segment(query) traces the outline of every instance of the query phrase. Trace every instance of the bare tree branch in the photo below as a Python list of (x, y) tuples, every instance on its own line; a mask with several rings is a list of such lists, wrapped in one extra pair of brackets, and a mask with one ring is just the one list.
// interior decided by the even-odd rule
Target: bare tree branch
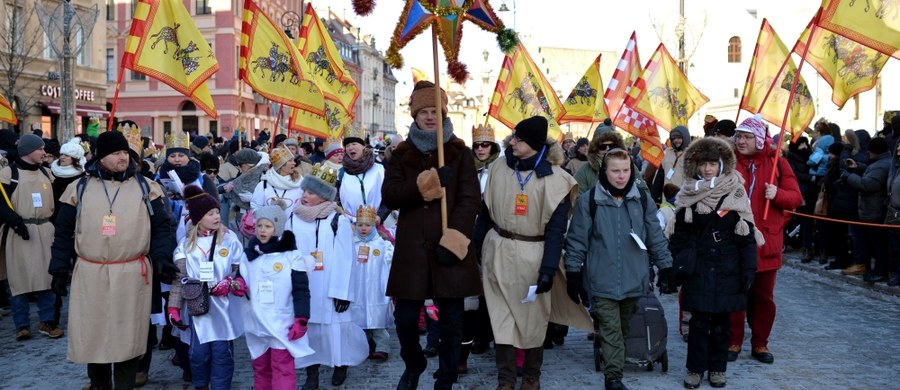
[(14, 0), (3, 5), (4, 9), (0, 18), (0, 71), (6, 79), (0, 79), (0, 91), (14, 106), (16, 116), (21, 119), (27, 117), (30, 110), (36, 103), (39, 97), (38, 89), (30, 87), (34, 82), (22, 76), (31, 69), (32, 64), (39, 57), (43, 35), (35, 15), (33, 2), (25, 0)]

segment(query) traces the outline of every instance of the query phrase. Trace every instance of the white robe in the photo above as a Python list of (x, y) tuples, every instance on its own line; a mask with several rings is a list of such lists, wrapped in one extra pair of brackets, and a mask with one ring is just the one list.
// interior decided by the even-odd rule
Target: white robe
[[(189, 316), (186, 308), (182, 308), (182, 316), (187, 324), (192, 324), (191, 329), (197, 333), (198, 340), (202, 343), (214, 341), (228, 341), (236, 339), (243, 334), (243, 323), (241, 313), (241, 300), (246, 300), (230, 294), (223, 296), (210, 296), (210, 308), (207, 314), (200, 316)], [(233, 232), (227, 231), (223, 236), (221, 242), (216, 242), (213, 259), (213, 280), (208, 282), (210, 289), (227, 276), (232, 275), (232, 266), (240, 264), (246, 257), (239, 239)], [(186, 278), (200, 279), (200, 263), (209, 262), (209, 250), (213, 236), (208, 237), (198, 237), (196, 245), (191, 249), (187, 248), (187, 240), (182, 238), (173, 255), (173, 260), (185, 259)]]
[[(297, 237), (298, 250), (304, 254), (310, 282), (311, 306), (308, 336), (311, 347), (315, 350), (314, 354), (297, 359), (296, 364), (298, 368), (318, 364), (330, 366), (354, 366), (363, 362), (368, 356), (368, 344), (364, 331), (354, 323), (349, 310), (337, 314), (334, 308), (334, 299), (354, 301), (355, 297), (350, 286), (352, 267), (355, 256), (352, 252), (352, 232), (349, 220), (344, 216), (339, 216), (336, 235), (330, 224), (337, 213), (333, 212), (326, 218), (312, 222), (301, 221), (294, 228), (294, 233)], [(315, 260), (310, 254), (318, 249), (323, 253), (324, 265), (322, 270), (315, 270)]]
[(264, 180), (265, 174), (256, 187), (250, 201), (251, 210), (256, 210), (261, 207), (274, 204), (272, 202), (276, 199), (282, 199), (286, 201), (285, 217), (287, 217), (285, 226), (285, 230), (294, 230), (294, 225), (302, 221), (293, 213), (294, 206), (300, 203), (300, 199), (303, 194), (303, 190), (299, 187), (292, 189), (285, 189), (275, 188), (271, 183)]
[(373, 166), (363, 173), (358, 175), (351, 175), (345, 171), (341, 179), (341, 183), (339, 196), (342, 207), (348, 215), (350, 215), (354, 221), (359, 206), (368, 206), (372, 207), (377, 211), (381, 204), (382, 199), (381, 190), (385, 172), (384, 167), (380, 164), (373, 164)]
[[(295, 318), (293, 305), (291, 272), (294, 270), (303, 272), (307, 271), (302, 252), (298, 251), (264, 254), (251, 261), (243, 259), (240, 266), (241, 274), (248, 286), (249, 300), (243, 300), (243, 319), (246, 342), (252, 359), (256, 359), (270, 349), (286, 349), (295, 359), (315, 353), (309, 345), (310, 333), (296, 340), (288, 340), (288, 332)], [(273, 299), (271, 303), (264, 303), (259, 288), (267, 283), (272, 283)]]
[[(381, 329), (390, 327), (394, 322), (391, 301), (385, 294), (393, 253), (393, 245), (379, 236), (374, 230), (367, 240), (362, 239), (358, 234), (354, 236), (354, 251), (355, 258), (353, 262), (351, 287), (354, 291), (355, 299), (349, 308), (354, 323), (365, 329)], [(368, 247), (368, 257), (361, 263), (360, 250), (362, 246)]]

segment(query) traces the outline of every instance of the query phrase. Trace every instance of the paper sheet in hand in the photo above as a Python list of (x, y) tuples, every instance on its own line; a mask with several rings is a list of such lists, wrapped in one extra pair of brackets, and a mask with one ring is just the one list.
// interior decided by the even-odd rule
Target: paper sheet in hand
[(526, 295), (522, 300), (521, 303), (527, 303), (535, 301), (537, 296), (536, 292), (537, 288), (537, 285), (530, 285), (528, 291)]

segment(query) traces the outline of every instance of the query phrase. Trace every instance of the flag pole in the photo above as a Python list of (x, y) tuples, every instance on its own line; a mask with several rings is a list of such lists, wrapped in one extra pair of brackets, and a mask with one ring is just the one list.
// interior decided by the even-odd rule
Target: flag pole
[[(280, 129), (280, 123), (282, 118), (283, 108), (283, 103), (280, 103), (278, 113), (276, 118), (275, 129), (273, 136), (273, 140), (274, 140), (274, 136), (278, 134), (278, 130)], [(290, 132), (286, 131), (286, 135)]]
[(240, 105), (242, 98), (243, 82), (243, 78), (239, 78), (239, 81), (237, 93), (237, 97), (235, 107), (235, 130), (238, 134), (238, 139), (239, 149), (243, 148), (242, 141), (240, 122)]
[[(740, 111), (746, 97), (744, 92), (742, 96), (737, 110), (736, 117), (734, 122), (737, 124), (739, 119)], [(748, 83), (750, 82), (750, 78), (751, 74), (754, 69), (749, 69), (746, 77), (744, 90), (746, 93)], [(752, 58), (754, 61), (757, 57), (759, 49), (759, 43), (757, 40), (753, 53)], [(765, 19), (761, 22), (760, 31), (762, 31), (762, 27), (767, 23)], [(764, 98), (763, 103), (766, 102)], [(762, 107), (762, 104), (759, 106)]]
[[(433, 25), (432, 30), (433, 62), (435, 79), (435, 106), (437, 113), (437, 138), (438, 168), (444, 167), (443, 129), (443, 116), (441, 96), (438, 54), (438, 42), (437, 31)], [(446, 188), (442, 188), (443, 195), (441, 198), (441, 220), (442, 232), (447, 230), (447, 220), (448, 208), (447, 203)]]
[[(818, 23), (821, 12), (820, 8), (811, 24), (810, 32), (808, 36), (800, 62), (797, 67), (797, 71), (793, 81), (791, 90), (783, 118), (776, 148), (773, 168), (767, 184), (773, 184), (775, 179), (776, 174), (779, 170), (777, 169), (781, 153), (781, 143), (783, 143), (787, 121), (801, 75), (801, 70), (808, 52), (815, 30), (815, 28)], [(766, 199), (766, 202), (763, 214), (763, 220), (767, 219), (771, 199)], [(790, 52), (787, 59), (790, 60)]]
[(108, 126), (107, 131), (112, 131), (113, 121), (115, 117), (120, 87), (121, 82), (124, 74), (125, 67), (120, 65), (120, 67), (115, 88), (114, 96), (111, 108), (110, 116), (108, 122)]

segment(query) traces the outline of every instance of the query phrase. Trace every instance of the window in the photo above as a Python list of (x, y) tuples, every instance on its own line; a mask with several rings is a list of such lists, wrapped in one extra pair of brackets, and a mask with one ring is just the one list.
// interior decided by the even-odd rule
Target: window
[(106, 20), (109, 21), (114, 21), (115, 19), (115, 11), (116, 9), (115, 4), (115, 0), (106, 0)]
[(82, 46), (82, 50), (78, 53), (77, 64), (83, 66), (90, 66), (90, 53), (91, 49), (90, 40), (84, 40), (84, 29), (79, 29), (76, 34), (76, 42), (80, 42)]
[(729, 39), (728, 52), (728, 63), (741, 63), (741, 42), (740, 37), (734, 36)]
[(114, 49), (106, 49), (106, 62), (107, 82), (116, 82), (116, 71), (117, 67), (115, 61), (115, 54)]
[(51, 40), (48, 35), (44, 32), (43, 39), (43, 58), (50, 59), (54, 58), (54, 54), (53, 50), (51, 46)]
[(140, 81), (142, 81), (146, 80), (146, 76), (143, 74), (135, 71), (131, 71), (131, 80)]
[(163, 121), (163, 129), (164, 135), (169, 135), (172, 131), (172, 122), (170, 121)]
[(210, 0), (196, 0), (195, 14), (198, 15), (212, 14), (211, 8), (209, 4)]

